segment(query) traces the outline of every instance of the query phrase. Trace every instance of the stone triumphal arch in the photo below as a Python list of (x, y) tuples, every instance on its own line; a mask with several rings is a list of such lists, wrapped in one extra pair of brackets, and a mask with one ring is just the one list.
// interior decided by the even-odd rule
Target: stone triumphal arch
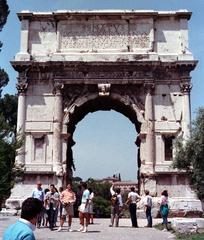
[(192, 14), (185, 10), (167, 12), (145, 11), (63, 11), (52, 12), (34, 12), (24, 11), (18, 14), (21, 24), (21, 37), (20, 52), (16, 54), (12, 65), (19, 74), (17, 86), (19, 97), (17, 126), (19, 135), (25, 138), (24, 144), (19, 151), (16, 161), (17, 165), (25, 168), (23, 182), (16, 184), (8, 203), (15, 199), (21, 200), (29, 194), (38, 178), (46, 185), (52, 182), (60, 186), (70, 177), (72, 161), (72, 147), (74, 143), (73, 135), (76, 125), (87, 113), (99, 110), (108, 110), (113, 109), (125, 115), (135, 126), (137, 134), (135, 140), (138, 148), (139, 184), (142, 193), (145, 188), (149, 188), (154, 196), (159, 195), (163, 188), (167, 188), (173, 200), (172, 209), (191, 210), (200, 210), (200, 206), (189, 186), (184, 173), (180, 173), (171, 167), (174, 151), (173, 142), (178, 136), (182, 136), (185, 141), (190, 135), (190, 100), (191, 80), (190, 73), (197, 64), (188, 48), (188, 21)]

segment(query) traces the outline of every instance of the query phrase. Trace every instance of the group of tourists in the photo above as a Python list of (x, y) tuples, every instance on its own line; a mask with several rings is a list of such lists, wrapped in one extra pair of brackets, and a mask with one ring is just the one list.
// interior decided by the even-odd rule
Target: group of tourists
[[(111, 200), (111, 224), (108, 226), (113, 227), (113, 226), (118, 227), (119, 225), (119, 219), (122, 214), (123, 210), (127, 208), (128, 207), (129, 209), (132, 226), (132, 227), (137, 228), (138, 228), (137, 217), (137, 202), (143, 200), (144, 210), (146, 215), (147, 221), (147, 226), (145, 227), (152, 227), (152, 216), (151, 212), (153, 205), (153, 199), (150, 195), (150, 194), (149, 190), (145, 190), (145, 195), (143, 198), (136, 193), (135, 188), (131, 187), (130, 191), (128, 194), (127, 200), (123, 204), (120, 188), (116, 188), (114, 191), (114, 185), (112, 185), (110, 189), (111, 195), (112, 195)], [(168, 194), (167, 190), (165, 190), (161, 193), (161, 197), (158, 202), (160, 206), (160, 212), (163, 219), (162, 225), (163, 223), (167, 231), (168, 230), (168, 221), (167, 219), (169, 211), (168, 198)]]
[[(131, 186), (131, 188), (126, 201), (123, 205), (122, 198), (120, 191), (120, 188), (116, 188), (115, 192), (113, 189), (113, 184), (110, 190), (112, 196), (111, 199), (111, 224), (108, 226), (113, 227), (114, 225), (114, 220), (115, 222), (115, 226), (118, 227), (119, 225), (119, 219), (122, 212), (127, 207), (129, 208), (130, 216), (132, 224), (132, 227), (138, 228), (137, 217), (136, 213), (137, 211), (137, 202), (139, 202), (142, 198), (135, 192), (135, 188)], [(151, 213), (152, 205), (152, 198), (149, 194), (149, 190), (146, 190), (145, 193), (146, 195), (143, 201), (144, 201), (144, 206), (147, 219), (148, 222), (147, 227), (152, 227), (152, 218)]]
[[(25, 200), (22, 205), (21, 218), (14, 224), (8, 227), (3, 236), (3, 240), (14, 239), (23, 239), (24, 234), (27, 240), (35, 240), (33, 232), (36, 227), (40, 228), (42, 224), (47, 227), (49, 223), (50, 231), (55, 229), (58, 216), (60, 217), (60, 223), (59, 227), (56, 231), (61, 231), (66, 218), (68, 223), (68, 231), (72, 233), (72, 219), (74, 215), (74, 205), (77, 206), (80, 226), (78, 232), (86, 233), (88, 230), (88, 225), (93, 223), (93, 204), (94, 194), (91, 188), (87, 189), (87, 184), (84, 182), (79, 185), (76, 193), (72, 190), (72, 185), (69, 183), (64, 191), (63, 188), (56, 189), (53, 183), (51, 184), (49, 189), (43, 190), (41, 182), (37, 182), (37, 186), (33, 191), (31, 197)], [(123, 203), (120, 187), (115, 189), (113, 184), (110, 189), (111, 197), (111, 220), (110, 227), (119, 227), (119, 220), (124, 209), (130, 208), (129, 209), (132, 226), (136, 228), (138, 227), (136, 210), (137, 212), (137, 202), (141, 201), (142, 198), (136, 192), (134, 187), (131, 187), (129, 194), (128, 192), (127, 200)], [(168, 204), (168, 193), (165, 189), (162, 193), (161, 198), (159, 202), (160, 206), (160, 211), (163, 219), (163, 223), (168, 231), (168, 222), (167, 218), (169, 209)], [(147, 227), (152, 227), (152, 220), (151, 211), (153, 204), (153, 202), (148, 190), (146, 190), (143, 200), (145, 213), (147, 218)]]
[(81, 228), (78, 230), (82, 232), (87, 232), (88, 224), (93, 224), (93, 202), (94, 194), (91, 188), (87, 190), (87, 184), (83, 183), (78, 186), (78, 191), (75, 193), (72, 188), (72, 184), (68, 184), (64, 191), (61, 186), (58, 191), (54, 184), (51, 184), (49, 189), (43, 190), (41, 186), (41, 182), (37, 182), (37, 187), (33, 191), (31, 196), (38, 199), (42, 202), (43, 206), (43, 211), (39, 215), (37, 221), (37, 226), (39, 229), (42, 225), (47, 227), (49, 223), (50, 230), (53, 231), (56, 226), (58, 215), (60, 218), (60, 225), (57, 231), (61, 231), (67, 217), (68, 225), (68, 231), (70, 232), (74, 231), (71, 228), (72, 223), (72, 219), (74, 215), (74, 207), (78, 209), (79, 213), (78, 214), (80, 221)]

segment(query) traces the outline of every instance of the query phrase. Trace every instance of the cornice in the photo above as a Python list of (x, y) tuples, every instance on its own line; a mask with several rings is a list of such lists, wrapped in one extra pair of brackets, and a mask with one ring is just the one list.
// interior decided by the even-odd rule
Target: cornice
[(168, 17), (185, 18), (189, 20), (191, 18), (192, 12), (190, 12), (184, 9), (185, 10), (171, 11), (165, 11), (143, 10), (137, 10), (131, 9), (133, 10), (88, 10), (90, 11), (82, 10), (60, 10), (52, 12), (39, 12), (23, 11), (19, 13), (17, 13), (17, 15), (20, 21), (25, 20), (31, 20), (29, 21), (38, 20), (52, 20), (54, 21), (75, 19), (84, 18), (88, 18), (90, 19), (99, 17), (101, 19), (106, 18), (104, 19), (111, 18), (123, 19), (144, 18), (146, 17), (151, 18), (159, 18)]
[(129, 68), (134, 67), (137, 71), (137, 67), (140, 68), (150, 68), (154, 70), (155, 69), (162, 68), (179, 70), (179, 69), (183, 71), (193, 71), (196, 66), (198, 62), (197, 60), (191, 60), (187, 61), (188, 60), (184, 61), (165, 62), (157, 61), (133, 61), (121, 62), (123, 61), (106, 62), (102, 61), (102, 62), (98, 61), (94, 62), (74, 61), (49, 61), (45, 62), (27, 61), (12, 61), (10, 62), (14, 69), (19, 72), (26, 68), (32, 68), (36, 69), (43, 70), (51, 68), (51, 70), (54, 70), (53, 67), (69, 68), (69, 67), (73, 69), (73, 70), (77, 69), (82, 69), (88, 67), (94, 67), (98, 66), (103, 67), (120, 67)]

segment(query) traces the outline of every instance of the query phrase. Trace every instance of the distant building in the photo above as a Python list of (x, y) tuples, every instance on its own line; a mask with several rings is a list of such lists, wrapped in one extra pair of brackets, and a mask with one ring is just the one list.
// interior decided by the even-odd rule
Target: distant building
[(130, 190), (131, 187), (135, 187), (136, 191), (138, 188), (138, 184), (136, 182), (130, 181), (122, 181), (118, 179), (120, 178), (115, 175), (112, 176), (114, 177), (107, 177), (100, 180), (95, 180), (103, 183), (107, 182), (111, 184), (115, 183), (114, 184), (114, 185), (116, 188), (120, 188), (122, 192), (122, 193), (125, 192), (131, 191)]
[(131, 187), (134, 187), (137, 192), (138, 188), (138, 184), (136, 182), (128, 181), (118, 181), (120, 182), (115, 182), (114, 185), (117, 189), (117, 187), (120, 188), (122, 193), (125, 192), (129, 192)]

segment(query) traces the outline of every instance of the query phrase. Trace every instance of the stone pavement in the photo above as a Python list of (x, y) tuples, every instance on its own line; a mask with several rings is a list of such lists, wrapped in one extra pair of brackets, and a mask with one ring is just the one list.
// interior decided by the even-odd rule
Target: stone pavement
[[(108, 227), (110, 220), (108, 219), (95, 219), (95, 223), (88, 228), (88, 233), (83, 233), (75, 231), (79, 228), (79, 220), (75, 218), (73, 221), (73, 228), (74, 232), (67, 232), (67, 224), (66, 222), (62, 232), (51, 231), (47, 228), (42, 228), (35, 231), (36, 240), (79, 240), (77, 239), (84, 240), (171, 240), (175, 239), (173, 235), (168, 232), (164, 232), (157, 230), (153, 228), (145, 228), (146, 220), (144, 219), (139, 219), (138, 222), (139, 228), (130, 228), (130, 219), (120, 219), (120, 225), (118, 228), (112, 227), (114, 228)], [(0, 240), (2, 240), (3, 232), (8, 225), (16, 221), (17, 217), (12, 217), (0, 216)], [(154, 219), (154, 224), (161, 222), (161, 219)]]

